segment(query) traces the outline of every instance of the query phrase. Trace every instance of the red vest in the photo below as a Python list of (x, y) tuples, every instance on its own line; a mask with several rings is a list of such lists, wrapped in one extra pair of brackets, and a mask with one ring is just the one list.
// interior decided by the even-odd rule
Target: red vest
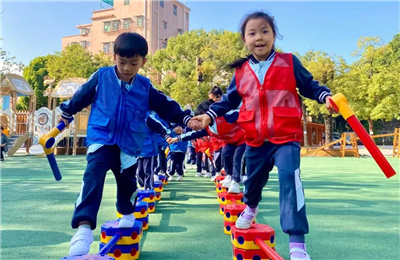
[(249, 146), (256, 147), (261, 146), (267, 138), (271, 143), (280, 144), (292, 141), (301, 141), (303, 137), (301, 122), (302, 113), (298, 94), (296, 88), (296, 83), (293, 66), (292, 54), (280, 53), (276, 53), (275, 57), (265, 76), (262, 86), (257, 77), (251, 68), (248, 62), (237, 68), (235, 72), (237, 91), (242, 98), (243, 104), (240, 110), (238, 121), (246, 133), (246, 142)]
[(236, 123), (231, 124), (227, 122), (224, 118), (225, 117), (216, 117), (215, 122), (217, 127), (218, 135), (211, 132), (211, 131), (208, 126), (207, 128), (206, 126), (206, 130), (210, 136), (217, 138), (221, 140), (226, 143), (231, 144), (242, 145), (245, 141), (245, 133), (243, 129)]
[(207, 149), (211, 147), (210, 138), (209, 136), (207, 136), (200, 138), (196, 139), (195, 149), (196, 153), (201, 152), (203, 152), (204, 153)]

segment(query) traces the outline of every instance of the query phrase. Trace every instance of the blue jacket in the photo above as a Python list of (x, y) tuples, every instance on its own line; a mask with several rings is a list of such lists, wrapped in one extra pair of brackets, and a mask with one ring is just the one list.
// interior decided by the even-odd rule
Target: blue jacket
[(137, 74), (131, 83), (126, 86), (127, 90), (125, 95), (122, 90), (124, 86), (123, 82), (119, 80), (115, 71), (115, 67), (107, 67), (100, 69), (84, 84), (79, 88), (70, 101), (65, 102), (59, 107), (63, 112), (62, 117), (68, 119), (87, 106), (92, 105), (91, 112), (88, 123), (87, 138), (87, 145), (95, 144), (112, 145), (117, 144), (123, 152), (131, 156), (139, 156), (142, 152), (146, 131), (146, 113), (153, 109), (162, 118), (167, 121), (182, 123), (186, 125), (190, 118), (190, 110), (183, 111), (180, 106), (176, 101), (170, 99), (152, 86), (148, 78), (142, 76)]
[[(187, 148), (188, 142), (178, 142), (176, 143), (170, 144), (170, 151), (173, 152), (181, 152), (185, 153), (187, 150)], [(176, 137), (177, 135), (172, 131), (170, 135), (172, 136), (170, 137)]]
[(162, 139), (165, 143), (169, 135), (166, 128), (163, 125), (156, 117), (156, 113), (147, 113), (148, 115), (146, 119), (146, 124), (147, 126), (146, 133), (143, 145), (143, 149), (141, 153), (140, 157), (149, 157), (156, 156), (158, 153), (158, 141)]

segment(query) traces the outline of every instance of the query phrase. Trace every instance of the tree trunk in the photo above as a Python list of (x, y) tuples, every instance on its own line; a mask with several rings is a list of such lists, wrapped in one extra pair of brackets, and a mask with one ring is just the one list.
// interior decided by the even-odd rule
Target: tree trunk
[(368, 121), (369, 127), (369, 134), (372, 135), (374, 134), (373, 129), (373, 120), (371, 119), (366, 120)]
[[(325, 144), (332, 142), (333, 130), (332, 132), (333, 119), (331, 115), (324, 115), (325, 129)], [(331, 148), (330, 146), (329, 148)]]
[(308, 140), (307, 125), (307, 116), (306, 107), (303, 101), (302, 103), (302, 109), (303, 125), (304, 141), (304, 146), (309, 146)]
[(198, 85), (203, 82), (204, 78), (203, 80), (203, 76), (200, 70), (199, 69), (199, 68), (203, 62), (201, 58), (199, 57), (197, 57), (196, 60), (196, 64), (198, 72), (197, 81), (197, 83)]

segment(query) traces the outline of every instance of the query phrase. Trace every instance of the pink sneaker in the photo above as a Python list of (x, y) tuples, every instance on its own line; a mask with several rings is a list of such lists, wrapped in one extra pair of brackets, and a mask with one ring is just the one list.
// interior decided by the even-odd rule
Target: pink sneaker
[(243, 212), (240, 215), (235, 224), (236, 228), (241, 229), (249, 229), (258, 212), (258, 207), (254, 208), (250, 208), (248, 205)]
[(304, 243), (299, 243), (291, 242), (290, 244), (289, 242), (290, 252), (290, 259), (293, 260), (310, 260), (310, 256), (307, 254), (306, 249), (306, 244)]

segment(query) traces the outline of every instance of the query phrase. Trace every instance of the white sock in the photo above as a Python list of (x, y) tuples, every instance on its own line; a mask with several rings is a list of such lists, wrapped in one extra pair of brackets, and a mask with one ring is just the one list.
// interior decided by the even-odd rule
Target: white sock
[(91, 230), (91, 226), (88, 224), (82, 224), (84, 225), (80, 225), (78, 228), (78, 229), (85, 228)]

